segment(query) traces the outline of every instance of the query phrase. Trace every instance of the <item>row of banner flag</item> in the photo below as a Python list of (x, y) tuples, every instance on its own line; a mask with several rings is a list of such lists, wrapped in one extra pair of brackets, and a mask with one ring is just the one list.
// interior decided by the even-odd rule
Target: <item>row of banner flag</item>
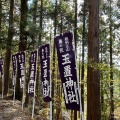
[[(75, 51), (73, 43), (73, 34), (70, 30), (69, 32), (67, 32), (55, 37), (55, 45), (57, 50), (58, 62), (59, 69), (62, 85), (63, 90), (66, 109), (68, 109), (80, 111), (81, 109), (81, 102), (79, 84), (77, 76), (77, 71), (76, 62)], [(34, 97), (35, 93), (36, 80), (37, 74), (37, 64), (38, 56), (40, 59), (40, 68), (42, 84), (43, 93), (43, 97), (45, 102), (49, 102), (52, 100), (51, 95), (51, 76), (50, 53), (50, 44), (44, 44), (37, 49), (33, 51), (30, 52), (29, 67), (29, 71), (30, 75), (29, 76), (28, 91), (28, 95), (32, 97)], [(13, 77), (13, 83), (14, 87), (16, 83), (16, 78), (17, 72), (18, 70), (18, 74), (20, 81), (20, 89), (23, 90), (24, 88), (25, 79), (26, 67), (26, 51), (23, 51), (16, 54), (12, 55)], [(4, 58), (0, 58), (0, 74), (3, 75), (3, 70)]]

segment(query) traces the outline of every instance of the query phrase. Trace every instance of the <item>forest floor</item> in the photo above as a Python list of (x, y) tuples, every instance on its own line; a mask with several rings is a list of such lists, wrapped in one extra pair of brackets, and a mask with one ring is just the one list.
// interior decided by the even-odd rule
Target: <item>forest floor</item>
[(13, 106), (13, 100), (6, 99), (2, 99), (0, 96), (0, 120), (34, 120), (38, 120), (37, 116), (36, 116), (32, 119), (31, 117), (31, 113), (27, 112), (29, 111), (25, 109), (22, 111), (22, 109), (21, 102), (17, 100), (16, 99)]
[[(28, 112), (30, 111), (24, 108), (23, 112), (22, 110), (22, 106), (20, 101), (16, 100), (15, 101), (13, 106), (13, 100), (4, 98), (3, 100), (0, 95), (0, 120), (45, 120), (46, 119), (42, 119), (42, 116), (38, 115), (34, 115), (34, 118), (32, 119), (31, 114), (31, 112)], [(120, 109), (119, 107), (116, 111), (115, 109), (115, 115), (116, 119), (114, 120), (120, 120)], [(67, 118), (66, 120), (68, 120)]]

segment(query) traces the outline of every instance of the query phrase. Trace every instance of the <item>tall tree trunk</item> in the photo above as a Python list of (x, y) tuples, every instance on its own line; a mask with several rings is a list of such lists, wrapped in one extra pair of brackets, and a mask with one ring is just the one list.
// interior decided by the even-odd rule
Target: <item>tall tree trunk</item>
[(8, 87), (9, 73), (10, 64), (11, 56), (11, 47), (13, 36), (13, 32), (14, 34), (13, 29), (13, 16), (14, 4), (14, 0), (10, 0), (10, 5), (9, 20), (9, 26), (8, 31), (7, 46), (5, 55), (5, 59), (4, 74), (4, 94), (7, 95), (8, 91)]
[[(27, 4), (27, 0), (21, 0), (21, 7), (20, 11), (21, 13), (20, 28), (20, 36), (19, 47), (19, 51), (25, 51), (26, 50), (27, 40), (27, 33), (26, 29), (27, 21), (27, 13), (28, 9), (27, 6), (28, 8)], [(22, 96), (22, 94), (20, 90), (20, 82), (17, 78), (16, 87), (16, 98), (20, 100), (21, 100)], [(26, 79), (26, 89), (27, 87), (28, 83), (27, 85), (28, 81)], [(26, 95), (27, 97), (27, 92)]]
[[(75, 48), (76, 54), (77, 54), (77, 50), (76, 52), (77, 46), (77, 0), (74, 0), (75, 6), (75, 19), (74, 28), (75, 28), (74, 32), (74, 36)], [(77, 120), (77, 112), (78, 111), (74, 110), (74, 120)], [(76, 56), (77, 56), (78, 55), (76, 55)], [(78, 84), (79, 84), (79, 83), (78, 82)]]
[[(43, 24), (42, 26), (43, 22), (43, 0), (41, 0), (40, 10), (39, 15), (40, 13), (39, 17), (40, 21), (39, 22), (39, 26), (40, 30), (39, 35), (38, 46), (42, 45), (41, 44), (42, 38), (42, 28)], [(38, 67), (37, 72), (38, 78), (37, 76), (38, 80), (38, 84), (36, 86), (36, 88), (39, 92), (39, 88), (38, 85), (40, 85), (42, 85), (40, 84), (39, 83), (40, 82), (41, 83), (41, 77), (40, 80), (39, 82), (39, 80), (40, 75), (39, 77), (40, 73), (39, 75), (40, 71), (40, 67)], [(38, 94), (39, 98), (40, 96), (39, 95), (41, 94)], [(37, 11), (36, 10), (36, 12), (37, 12)], [(42, 87), (43, 86), (41, 86), (41, 87)]]
[(113, 65), (112, 56), (113, 52), (112, 48), (113, 44), (112, 46), (113, 42), (112, 33), (112, 20), (111, 16), (112, 12), (111, 7), (111, 0), (110, 1), (110, 14), (109, 12), (110, 15), (110, 19), (109, 17), (110, 21), (110, 27), (109, 25), (110, 31), (110, 69), (111, 67), (110, 76), (110, 120), (114, 120), (114, 101), (113, 96), (114, 98), (113, 93), (113, 88), (114, 90), (113, 85)]
[[(39, 23), (40, 27), (40, 31), (39, 36), (38, 45), (41, 45), (42, 38), (42, 34), (43, 24), (43, 2), (45, 1), (41, 0), (40, 13), (40, 25)], [(43, 106), (45, 107), (43, 108), (48, 108), (49, 103), (48, 102), (44, 102)], [(48, 111), (46, 111), (45, 118), (49, 117), (48, 116)], [(37, 87), (38, 87), (38, 86), (37, 85)]]
[(20, 8), (21, 12), (20, 10), (21, 14), (20, 27), (20, 38), (19, 47), (19, 51), (23, 51), (26, 50), (27, 40), (27, 33), (26, 29), (27, 21), (27, 13), (28, 9), (27, 6), (28, 8), (27, 4), (27, 0), (21, 0), (21, 10)]
[[(0, 1), (0, 41), (1, 39), (1, 34), (2, 22), (2, 4), (1, 0)], [(2, 49), (0, 49), (1, 55), (2, 57)], [(1, 82), (1, 84), (2, 84), (2, 83)]]
[(2, 4), (1, 0), (0, 1), (0, 32), (1, 34), (1, 29), (2, 17)]
[(35, 25), (36, 23), (36, 18), (37, 8), (37, 4), (38, 0), (34, 0), (34, 4), (33, 15), (33, 21)]
[[(101, 81), (103, 81), (103, 71), (100, 72), (101, 84), (101, 113), (103, 111), (104, 101), (104, 95), (103, 84), (105, 84)], [(103, 56), (103, 50), (102, 46), (103, 48), (102, 44), (102, 42), (100, 48), (101, 50), (101, 59), (100, 63), (102, 64), (103, 62), (102, 58), (103, 60), (103, 58), (102, 54)]]
[(42, 30), (43, 24), (42, 26), (43, 22), (43, 0), (41, 0), (41, 4), (40, 13), (40, 29), (39, 38), (38, 45), (41, 45), (42, 34)]
[[(2, 17), (2, 4), (1, 0), (0, 1), (0, 42), (1, 40), (1, 29)], [(2, 81), (0, 81), (0, 92), (2, 92)], [(1, 48), (0, 51), (1, 54), (0, 54), (2, 58), (2, 50)]]
[(84, 0), (83, 11), (83, 25), (82, 38), (82, 61), (81, 74), (81, 83), (82, 81), (81, 88), (81, 100), (83, 112), (84, 112), (84, 51), (85, 37), (85, 19), (86, 15), (85, 17), (86, 11), (85, 13), (86, 0)]
[[(34, 4), (33, 15), (33, 22), (36, 26), (36, 22), (37, 14), (36, 16), (37, 12), (37, 6), (38, 0), (34, 0)], [(37, 73), (36, 86), (36, 96), (38, 96), (38, 92), (39, 82), (39, 67), (37, 67)], [(34, 42), (36, 38), (37, 40), (35, 33), (32, 38), (32, 39)], [(39, 65), (38, 64), (38, 66), (39, 66)]]
[[(53, 41), (53, 58), (52, 62), (53, 60), (52, 67), (53, 67), (52, 72), (51, 79), (52, 77), (52, 98), (54, 99), (54, 91), (55, 85), (54, 87), (55, 83), (54, 85), (55, 79), (55, 52), (56, 54), (55, 49), (55, 41)], [(57, 0), (55, 2), (55, 8), (54, 13), (55, 11), (54, 16), (54, 36), (56, 36), (56, 31), (57, 17)], [(54, 119), (54, 100), (52, 102), (52, 115)]]
[[(87, 76), (87, 120), (100, 120), (100, 85), (99, 70), (94, 69), (94, 63), (99, 63), (99, 0), (90, 0), (89, 3), (89, 25), (88, 42), (88, 59), (89, 63), (88, 61)], [(93, 64), (93, 67), (88, 64), (91, 63)]]
[[(37, 4), (38, 0), (33, 0), (33, 9), (31, 9), (32, 11), (33, 23), (36, 27), (36, 19), (37, 15), (36, 17), (37, 9)], [(31, 37), (33, 44), (32, 45), (34, 49), (35, 46), (35, 42), (36, 36), (34, 31), (31, 35)]]
[(74, 0), (75, 6), (75, 18), (74, 29), (75, 27), (74, 34), (75, 46), (75, 50), (77, 47), (77, 0)]
[[(63, 87), (60, 87), (60, 81), (59, 82), (58, 80), (60, 80), (59, 70), (58, 68), (57, 71), (57, 96), (59, 100), (59, 103), (56, 110), (56, 116), (57, 120), (61, 120), (62, 116), (62, 112), (61, 108), (62, 110), (62, 104), (61, 106), (62, 101), (61, 100), (62, 97), (61, 90), (62, 92), (61, 88)], [(63, 20), (62, 16), (63, 18), (62, 14), (62, 10), (60, 14), (61, 16), (60, 15), (61, 19), (61, 21), (60, 25), (61, 23), (60, 28), (60, 33), (63, 33)], [(61, 2), (63, 1), (59, 1)], [(62, 3), (60, 3), (60, 4), (61, 4)]]

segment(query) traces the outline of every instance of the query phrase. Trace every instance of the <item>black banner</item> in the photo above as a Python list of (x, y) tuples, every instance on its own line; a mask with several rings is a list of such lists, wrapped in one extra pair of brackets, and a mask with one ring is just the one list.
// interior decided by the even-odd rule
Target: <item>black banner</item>
[(0, 58), (0, 76), (2, 76), (4, 71), (3, 70), (3, 66), (4, 68), (3, 64), (4, 66), (4, 58)]
[(18, 53), (17, 54), (17, 62), (18, 74), (20, 81), (20, 86), (21, 90), (23, 90), (25, 78), (25, 64), (26, 60), (25, 62), (26, 56), (25, 51), (22, 52)]
[(13, 85), (17, 84), (16, 83), (15, 79), (16, 81), (17, 69), (17, 58), (15, 53), (13, 56), (12, 54), (12, 60), (13, 72)]
[(58, 58), (58, 62), (60, 74), (61, 79), (63, 88), (64, 95), (66, 107), (66, 109), (77, 110), (79, 111), (80, 109), (80, 104), (78, 88), (77, 76), (76, 65), (75, 59), (75, 55), (72, 43), (73, 42), (72, 39), (73, 41), (73, 36), (71, 32), (67, 32), (67, 33), (62, 34), (56, 37), (55, 38), (55, 43), (57, 50)]
[(31, 52), (30, 57), (30, 76), (28, 86), (28, 95), (32, 97), (34, 96), (35, 89), (36, 81), (36, 75), (37, 69), (36, 71), (37, 61), (37, 50), (35, 50)]
[(50, 48), (49, 44), (46, 44), (42, 46), (39, 48), (40, 61), (41, 71), (41, 77), (43, 90), (43, 94), (44, 102), (50, 102), (51, 101), (50, 94), (50, 88), (51, 90), (50, 85)]

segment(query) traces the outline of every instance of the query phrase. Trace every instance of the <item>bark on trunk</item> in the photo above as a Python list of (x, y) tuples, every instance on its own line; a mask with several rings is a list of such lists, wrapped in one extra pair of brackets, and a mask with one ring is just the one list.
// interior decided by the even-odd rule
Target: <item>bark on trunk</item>
[[(89, 60), (87, 71), (87, 120), (100, 120), (100, 83), (99, 85), (100, 80), (99, 75), (99, 71), (98, 69), (94, 69), (94, 62), (95, 63), (99, 63), (99, 0), (90, 0), (89, 3), (89, 25), (88, 42), (88, 62)], [(89, 65), (89, 63), (93, 64), (93, 65)]]
[(10, 63), (11, 57), (11, 47), (13, 36), (14, 31), (13, 30), (13, 14), (14, 4), (14, 0), (10, 0), (10, 5), (9, 20), (9, 26), (8, 31), (7, 46), (5, 55), (5, 59), (4, 63), (5, 61), (4, 66), (4, 93), (6, 96), (8, 92), (8, 88), (9, 74)]
[[(27, 33), (26, 29), (27, 21), (27, 0), (21, 0), (21, 10), (20, 8), (21, 12), (20, 10), (21, 14), (20, 27), (20, 36), (19, 47), (19, 51), (25, 51), (26, 50), (27, 40)], [(22, 94), (20, 90), (20, 82), (18, 77), (17, 76), (16, 87), (16, 99), (21, 100), (22, 96)]]
[[(55, 83), (54, 85), (55, 79), (54, 80), (55, 76), (55, 42), (53, 42), (53, 61), (52, 66), (53, 68), (51, 77), (52, 81), (52, 98), (54, 99), (54, 91), (55, 85), (54, 87)], [(56, 29), (57, 15), (57, 0), (55, 2), (55, 8), (54, 12), (55, 10), (54, 23), (54, 36), (56, 36)], [(54, 100), (52, 102), (52, 115), (54, 119)]]
[(110, 1), (110, 14), (109, 12), (110, 16), (110, 27), (109, 25), (110, 33), (110, 69), (111, 67), (110, 76), (110, 120), (114, 120), (114, 98), (112, 97), (114, 97), (113, 93), (114, 89), (113, 84), (113, 63), (112, 56), (113, 52), (112, 48), (113, 44), (112, 46), (113, 42), (112, 29), (112, 20), (111, 16), (112, 12), (111, 5), (111, 0)]

